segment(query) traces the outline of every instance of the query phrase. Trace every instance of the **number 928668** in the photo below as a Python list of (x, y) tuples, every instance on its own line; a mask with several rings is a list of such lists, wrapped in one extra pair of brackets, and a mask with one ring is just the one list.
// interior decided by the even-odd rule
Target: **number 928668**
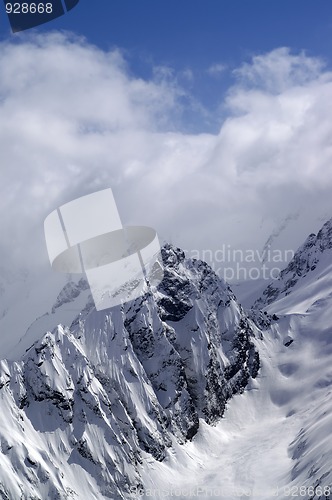
[(6, 5), (6, 13), (9, 14), (51, 14), (53, 11), (53, 7), (52, 3), (48, 2), (46, 3), (42, 2), (30, 3), (24, 2), (20, 3), (20, 2), (11, 3), (7, 2)]

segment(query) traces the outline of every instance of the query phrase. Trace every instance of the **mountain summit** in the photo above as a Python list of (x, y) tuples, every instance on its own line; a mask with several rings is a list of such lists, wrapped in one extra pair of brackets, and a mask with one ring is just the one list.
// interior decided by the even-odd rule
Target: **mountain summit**
[[(0, 438), (0, 496), (7, 499), (138, 498), (134, 492), (142, 486), (141, 469), (144, 460), (165, 461), (174, 443), (182, 444), (193, 439), (202, 423), (213, 424), (223, 416), (227, 402), (236, 394), (242, 393), (251, 379), (257, 377), (260, 361), (253, 340), (258, 330), (245, 314), (228, 285), (217, 277), (208, 265), (201, 261), (187, 259), (180, 249), (167, 245), (161, 250), (166, 273), (158, 289), (147, 289), (145, 295), (132, 302), (104, 311), (97, 312), (90, 301), (69, 327), (60, 325), (31, 346), (19, 361), (1, 361), (0, 380), (1, 413)], [(67, 286), (59, 295), (52, 311), (61, 307), (62, 301), (74, 303), (86, 287), (83, 281), (78, 287)]]
[[(331, 386), (332, 324), (332, 221), (328, 221), (316, 235), (310, 235), (277, 280), (272, 281), (250, 311), (244, 311), (229, 286), (202, 261), (186, 258), (184, 252), (169, 245), (163, 246), (164, 278), (157, 288), (147, 286), (144, 295), (132, 302), (106, 310), (96, 311), (85, 280), (67, 283), (60, 291), (46, 314), (35, 320), (17, 347), (18, 358), (0, 361), (0, 498), (9, 500), (80, 499), (107, 499), (121, 500), (174, 497), (206, 499), (212, 497), (232, 500), (299, 496), (305, 500), (330, 500), (332, 496), (332, 467), (330, 437), (332, 422)], [(53, 324), (61, 316), (71, 319), (66, 326), (59, 325), (35, 341), (43, 324)]]
[[(332, 261), (332, 218), (325, 223), (317, 234), (310, 234), (304, 243), (297, 250), (293, 258), (285, 269), (281, 271), (278, 279), (272, 281), (263, 292), (261, 297), (256, 300), (255, 305), (256, 308), (261, 308), (273, 303), (290, 294), (303, 293), (305, 288), (311, 287), (319, 288), (323, 283), (326, 276), (330, 271), (329, 265)], [(309, 295), (313, 296), (315, 294), (311, 293)]]

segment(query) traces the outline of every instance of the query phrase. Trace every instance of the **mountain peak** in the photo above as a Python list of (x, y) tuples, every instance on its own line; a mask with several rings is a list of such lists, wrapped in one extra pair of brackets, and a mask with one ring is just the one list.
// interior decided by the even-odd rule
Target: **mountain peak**
[[(166, 244), (162, 249), (164, 265), (164, 279), (157, 288), (152, 287), (136, 300), (107, 310), (96, 311), (90, 302), (69, 327), (59, 325), (32, 345), (19, 362), (6, 362), (0, 375), (3, 419), (4, 428), (0, 424), (0, 442), (4, 442), (7, 425), (18, 429), (4, 460), (13, 465), (2, 481), (4, 490), (9, 498), (20, 497), (13, 485), (13, 473), (23, 489), (36, 498), (55, 497), (55, 491), (59, 498), (93, 497), (96, 486), (102, 497), (137, 498), (129, 489), (140, 485), (140, 464), (145, 453), (156, 461), (164, 461), (174, 440), (181, 444), (197, 435), (201, 418), (211, 425), (223, 416), (227, 402), (236, 394), (244, 391), (250, 379), (257, 376), (260, 358), (252, 340), (257, 329), (244, 313), (227, 284), (216, 275), (205, 262), (185, 258), (184, 251)], [(66, 304), (76, 304), (87, 285), (83, 282), (69, 283), (57, 297), (54, 310), (58, 311)], [(82, 484), (72, 482), (73, 468), (79, 467)], [(25, 436), (28, 432), (30, 437), (27, 445)], [(61, 470), (61, 475), (55, 475), (54, 470)]]
[(305, 241), (297, 250), (286, 268), (282, 270), (278, 278), (270, 282), (260, 298), (253, 304), (258, 309), (270, 304), (280, 298), (288, 295), (293, 292), (304, 278), (310, 279), (314, 279), (313, 273), (316, 269), (319, 263), (323, 261), (328, 252), (332, 249), (332, 219), (329, 219), (322, 227), (317, 234), (311, 233)]

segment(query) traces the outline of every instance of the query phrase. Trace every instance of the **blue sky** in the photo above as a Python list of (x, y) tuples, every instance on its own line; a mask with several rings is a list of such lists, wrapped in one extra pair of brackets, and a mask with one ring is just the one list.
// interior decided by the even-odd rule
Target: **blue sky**
[(118, 46), (128, 50), (136, 60), (150, 58), (155, 62), (170, 65), (178, 69), (188, 66), (203, 70), (206, 66), (220, 60), (231, 65), (237, 64), (245, 57), (258, 51), (268, 51), (278, 46), (288, 46), (294, 49), (307, 49), (313, 53), (330, 57), (332, 46), (332, 3), (326, 0), (250, 0), (112, 0), (81, 0), (79, 5), (65, 16), (39, 29), (41, 31), (52, 29), (68, 29), (84, 35), (91, 42), (103, 48)]
[[(89, 42), (105, 50), (117, 47), (123, 51), (134, 75), (149, 79), (153, 68), (160, 66), (171, 68), (181, 83), (205, 106), (212, 108), (220, 103), (233, 78), (232, 70), (256, 54), (267, 52), (282, 46), (290, 47), (294, 51), (305, 50), (308, 55), (323, 57), (330, 66), (332, 55), (332, 1), (326, 0), (225, 0), (81, 0), (78, 6), (62, 17), (29, 32), (45, 33), (54, 30), (68, 30), (85, 36)], [(18, 36), (10, 35), (7, 18), (2, 14), (0, 28), (2, 38)], [(223, 65), (224, 71), (208, 72), (209, 68), (221, 69)], [(219, 124), (212, 123), (210, 128)]]

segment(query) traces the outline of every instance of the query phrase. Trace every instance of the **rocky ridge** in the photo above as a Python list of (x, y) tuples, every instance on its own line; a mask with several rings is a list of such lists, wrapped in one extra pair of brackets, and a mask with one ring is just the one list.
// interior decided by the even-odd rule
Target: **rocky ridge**
[[(0, 496), (11, 499), (82, 498), (82, 491), (92, 499), (97, 492), (104, 498), (122, 499), (136, 498), (132, 492), (140, 486), (140, 466), (147, 457), (161, 462), (165, 459), (174, 439), (180, 444), (193, 439), (199, 428), (201, 418), (211, 425), (222, 417), (228, 400), (235, 394), (243, 391), (251, 378), (256, 377), (259, 369), (259, 356), (252, 340), (260, 331), (245, 314), (228, 285), (217, 277), (208, 265), (200, 261), (187, 259), (181, 250), (166, 245), (162, 251), (165, 268), (165, 278), (157, 289), (147, 289), (145, 295), (134, 301), (112, 309), (97, 312), (90, 302), (70, 327), (59, 326), (30, 347), (21, 360), (14, 362), (2, 361), (0, 373), (1, 420), (0, 433)], [(77, 290), (63, 290), (59, 295), (59, 302), (74, 300), (84, 283)], [(80, 476), (79, 484), (73, 477)]]
[(310, 234), (304, 243), (297, 250), (293, 258), (285, 269), (281, 271), (278, 279), (272, 281), (263, 292), (261, 296), (256, 301), (254, 305), (254, 309), (259, 309), (274, 302), (280, 298), (289, 295), (294, 289), (300, 280), (306, 277), (316, 269), (317, 265), (325, 254), (332, 249), (332, 218), (325, 223), (317, 234)]

